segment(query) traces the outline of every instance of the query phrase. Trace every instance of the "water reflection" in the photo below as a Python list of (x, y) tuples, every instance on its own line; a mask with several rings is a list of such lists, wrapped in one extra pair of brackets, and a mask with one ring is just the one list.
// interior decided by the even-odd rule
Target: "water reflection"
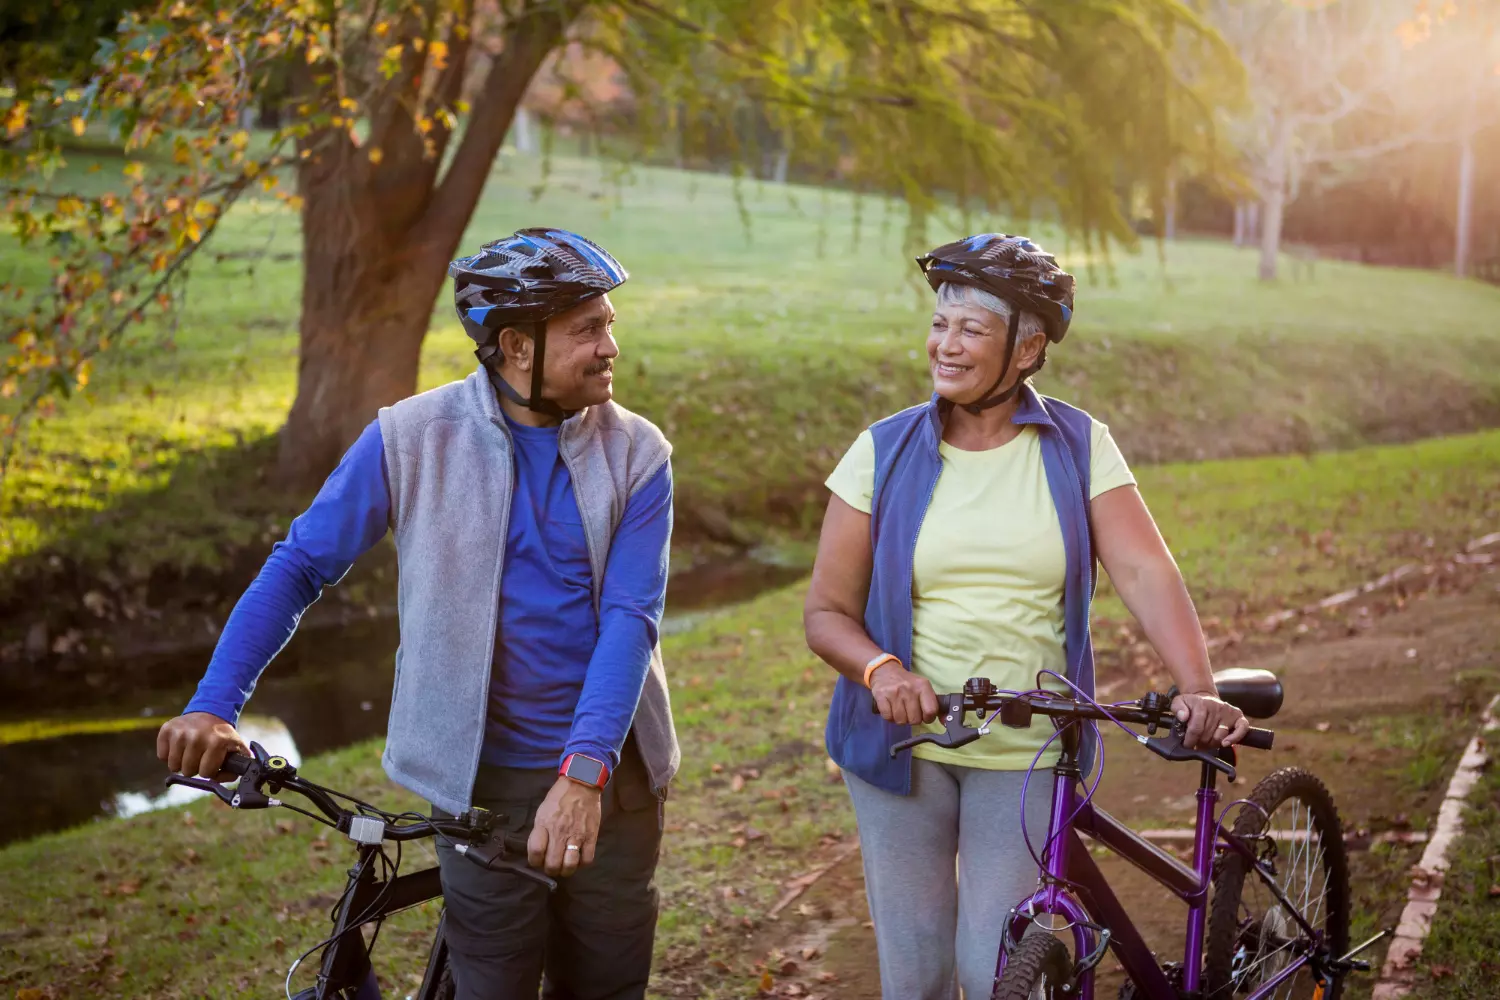
[[(132, 791), (118, 792), (106, 810), (113, 816), (126, 818), (154, 810), (189, 803), (210, 793), (180, 785), (171, 785), (158, 795)], [(258, 742), (271, 753), (286, 757), (293, 766), (301, 765), (301, 756), (290, 731), (280, 719), (246, 715), (240, 719), (237, 729), (247, 742)]]

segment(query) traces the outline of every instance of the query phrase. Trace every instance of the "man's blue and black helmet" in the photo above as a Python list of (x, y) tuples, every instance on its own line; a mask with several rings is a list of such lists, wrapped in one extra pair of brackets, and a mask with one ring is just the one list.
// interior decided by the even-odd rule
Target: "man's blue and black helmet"
[(948, 282), (978, 287), (1041, 317), (1049, 341), (1056, 343), (1063, 339), (1072, 320), (1075, 278), (1057, 265), (1056, 258), (1025, 237), (987, 232), (938, 247), (916, 259), (933, 290)]
[[(521, 404), (542, 412), (563, 414), (558, 407), (541, 397), (546, 320), (612, 290), (628, 279), (628, 273), (610, 253), (579, 234), (552, 228), (530, 228), (484, 245), (478, 253), (452, 261), (447, 271), (454, 281), (455, 308), (466, 332), (477, 344), (476, 356), (490, 370), (497, 389)], [(497, 374), (500, 362), (498, 334), (508, 326), (532, 335), (535, 346), (531, 398), (523, 399)]]

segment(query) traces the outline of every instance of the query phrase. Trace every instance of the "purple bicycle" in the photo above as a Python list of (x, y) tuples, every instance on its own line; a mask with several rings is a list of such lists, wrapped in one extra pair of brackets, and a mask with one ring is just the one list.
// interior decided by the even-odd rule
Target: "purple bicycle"
[[(1136, 702), (1103, 705), (1086, 696), (1070, 699), (1045, 691), (999, 691), (986, 678), (973, 678), (961, 693), (938, 695), (945, 732), (917, 735), (890, 748), (893, 756), (922, 742), (957, 748), (982, 737), (993, 723), (1027, 729), (1037, 714), (1052, 718), (1061, 753), (1055, 765), (1048, 832), (1039, 853), (1027, 838), (1039, 870), (1039, 890), (1012, 908), (1005, 923), (991, 1000), (1094, 1000), (1094, 969), (1111, 950), (1130, 979), (1120, 992), (1121, 1000), (1338, 1000), (1345, 977), (1370, 965), (1356, 957), (1389, 934), (1387, 930), (1350, 949), (1348, 869), (1339, 816), (1328, 790), (1313, 774), (1296, 767), (1279, 768), (1259, 783), (1248, 797), (1219, 808), (1218, 775), (1235, 776), (1236, 749), (1192, 750), (1183, 745), (1184, 727), (1170, 710), (1172, 696), (1151, 692)], [(1153, 753), (1169, 761), (1197, 761), (1201, 768), (1192, 864), (1188, 866), (1123, 825), (1091, 801), (1103, 772), (1102, 745), (1093, 783), (1085, 789), (1077, 758), (1082, 730), (1101, 722), (1117, 724)], [(1183, 960), (1159, 964), (1077, 835), (1082, 833), (1122, 856), (1188, 905)], [(1232, 669), (1215, 674), (1220, 696), (1253, 719), (1269, 719), (1281, 708), (1284, 691), (1269, 671)], [(1273, 731), (1252, 728), (1240, 746), (1269, 750)], [(1073, 952), (1056, 935), (1071, 931)], [(1224, 822), (1231, 810), (1238, 811), (1231, 829)]]

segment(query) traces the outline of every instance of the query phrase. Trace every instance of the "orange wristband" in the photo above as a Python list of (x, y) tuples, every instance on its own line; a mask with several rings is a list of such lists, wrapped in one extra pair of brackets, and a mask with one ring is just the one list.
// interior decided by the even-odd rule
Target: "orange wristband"
[(869, 661), (864, 670), (864, 685), (869, 689), (874, 671), (887, 663), (895, 663), (900, 666), (900, 658), (890, 653), (882, 653)]

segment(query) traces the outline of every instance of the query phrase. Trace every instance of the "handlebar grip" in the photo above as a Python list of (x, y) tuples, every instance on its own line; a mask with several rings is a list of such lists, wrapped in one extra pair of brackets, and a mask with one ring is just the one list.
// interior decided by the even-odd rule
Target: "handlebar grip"
[(227, 771), (238, 776), (243, 776), (253, 762), (253, 759), (235, 752), (230, 752), (226, 756), (221, 769)]
[(1271, 730), (1251, 727), (1239, 744), (1249, 748), (1261, 750), (1269, 750), (1273, 748), (1275, 732)]

